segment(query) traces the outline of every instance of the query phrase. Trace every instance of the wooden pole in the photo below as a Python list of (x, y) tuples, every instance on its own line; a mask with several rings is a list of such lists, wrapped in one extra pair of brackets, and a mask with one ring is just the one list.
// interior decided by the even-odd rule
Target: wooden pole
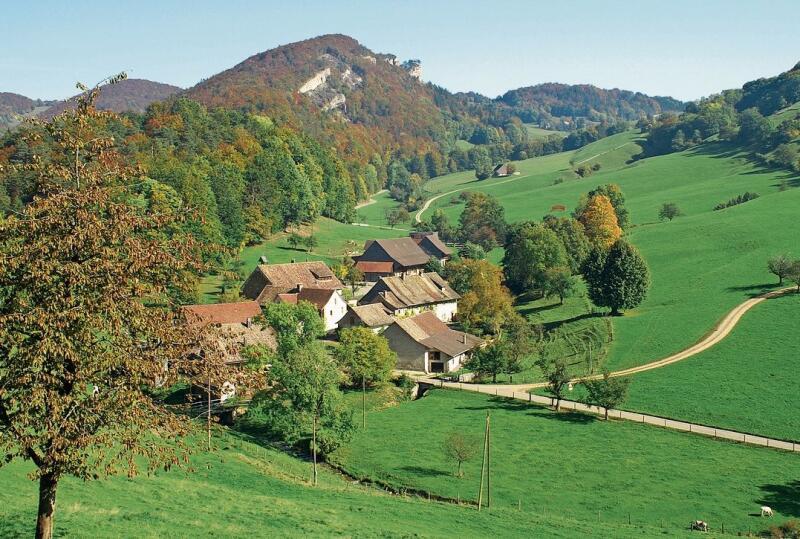
[(487, 411), (486, 426), (486, 445), (487, 477), (487, 508), (489, 508), (491, 504), (491, 498), (490, 477), (491, 473), (490, 460), (490, 419), (489, 414)]
[(210, 372), (208, 372), (208, 366), (206, 363), (207, 371), (207, 449), (210, 453), (211, 449), (211, 381)]
[(365, 381), (365, 377), (362, 377), (362, 427), (366, 430), (366, 398)]
[(317, 486), (317, 457), (316, 438), (317, 420), (316, 411), (313, 416), (312, 439), (313, 467), (313, 486)]
[(488, 438), (487, 440), (488, 430), (488, 421), (489, 415), (487, 411), (487, 419), (485, 428), (483, 450), (481, 471), (479, 491), (478, 502), (478, 511), (480, 511), (482, 507), (483, 495), (483, 488), (486, 468), (487, 446)]

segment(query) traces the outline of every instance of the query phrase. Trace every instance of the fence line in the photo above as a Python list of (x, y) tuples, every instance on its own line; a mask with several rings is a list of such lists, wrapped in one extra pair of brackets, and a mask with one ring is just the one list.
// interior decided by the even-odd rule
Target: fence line
[[(784, 440), (769, 437), (664, 417), (616, 409), (609, 409), (609, 417), (617, 419), (632, 421), (704, 436), (774, 449), (793, 452), (800, 452), (800, 442), (792, 440)], [(502, 397), (550, 406), (554, 404), (554, 398), (527, 393), (527, 399), (524, 395), (518, 395), (515, 391), (498, 388), (492, 393), (490, 388), (482, 392), (480, 384), (447, 383), (442, 380), (438, 380), (438, 387), (491, 394)], [(597, 415), (604, 415), (604, 410), (599, 407), (570, 400), (561, 400), (561, 407), (578, 412), (582, 412)], [(420, 383), (436, 387), (435, 381), (420, 381)]]

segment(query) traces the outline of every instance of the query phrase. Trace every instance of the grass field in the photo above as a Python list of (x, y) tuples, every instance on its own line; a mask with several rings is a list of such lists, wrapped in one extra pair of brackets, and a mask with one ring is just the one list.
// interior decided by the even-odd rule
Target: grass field
[[(62, 480), (59, 487), (55, 525), (55, 537), (358, 537), (411, 537), (480, 536), (490, 529), (503, 536), (592, 537), (633, 537), (654, 536), (659, 532), (648, 526), (575, 520), (563, 515), (499, 508), (478, 513), (474, 508), (447, 503), (425, 501), (421, 498), (390, 495), (374, 488), (358, 485), (322, 467), (319, 486), (313, 489), (308, 483), (311, 471), (309, 463), (268, 447), (264, 448), (222, 432), (215, 438), (221, 449), (212, 454), (200, 453), (191, 458), (196, 472), (174, 471), (131, 479), (121, 478), (84, 482), (68, 478)], [(28, 465), (15, 462), (0, 469), (0, 538), (30, 537), (35, 527), (37, 485), (25, 476), (31, 469)]]
[[(481, 183), (476, 188), (496, 196), (505, 207), (508, 221), (539, 219), (558, 203), (573, 208), (581, 194), (602, 183), (618, 183), (625, 194), (633, 225), (628, 235), (649, 262), (653, 283), (648, 298), (639, 308), (613, 320), (615, 340), (610, 351), (609, 364), (610, 368), (622, 368), (654, 360), (689, 346), (703, 336), (726, 312), (758, 290), (767, 287), (771, 279), (765, 268), (765, 260), (773, 254), (793, 249), (800, 231), (800, 222), (794, 217), (800, 198), (800, 189), (779, 190), (780, 181), (787, 179), (796, 186), (797, 180), (784, 171), (764, 170), (731, 147), (719, 145), (637, 161), (627, 165), (621, 165), (633, 151), (628, 145), (638, 135), (623, 133), (597, 142), (580, 150), (586, 157), (601, 154), (607, 165), (587, 179), (554, 183), (574, 154), (560, 154), (520, 162), (521, 175), (511, 183)], [(722, 211), (711, 211), (714, 205), (747, 190), (762, 194), (757, 200)], [(658, 209), (663, 202), (676, 202), (685, 215), (672, 222), (657, 222)], [(474, 187), (452, 174), (429, 182), (429, 189)], [(441, 207), (455, 220), (462, 209), (460, 205), (448, 205), (445, 197), (433, 203), (432, 208)]]
[(678, 363), (634, 376), (624, 408), (684, 419), (773, 437), (800, 440), (800, 417), (796, 414), (797, 404), (796, 388), (800, 385), (800, 340), (796, 331), (800, 326), (800, 294), (791, 294), (763, 302), (747, 313), (727, 338), (707, 351)]
[(368, 415), (368, 429), (335, 455), (336, 461), (358, 476), (429, 491), (443, 496), (473, 500), (477, 498), (481, 461), (478, 457), (465, 464), (465, 478), (454, 478), (454, 464), (444, 458), (440, 445), (447, 432), (458, 431), (481, 438), (487, 412), (491, 414), (492, 434), (492, 503), (499, 508), (521, 507), (526, 510), (603, 522), (631, 522), (672, 530), (683, 528), (693, 519), (704, 519), (718, 532), (724, 523), (727, 533), (758, 531), (766, 524), (758, 515), (759, 505), (770, 505), (776, 512), (775, 521), (800, 515), (800, 499), (797, 494), (800, 460), (793, 454), (739, 445), (628, 422), (605, 422), (588, 416), (564, 413), (558, 414), (548, 409), (466, 392), (433, 390), (422, 399)]
[(527, 132), (529, 140), (535, 140), (544, 139), (552, 135), (558, 135), (561, 139), (567, 136), (569, 132), (562, 131), (550, 130), (539, 127), (533, 124), (523, 124)]
[[(408, 231), (398, 229), (394, 230), (345, 224), (326, 218), (321, 218), (314, 226), (314, 233), (320, 244), (311, 252), (307, 252), (303, 248), (293, 249), (286, 241), (287, 234), (280, 234), (271, 240), (262, 244), (245, 248), (241, 254), (243, 269), (248, 275), (256, 267), (260, 256), (265, 255), (271, 263), (287, 263), (293, 261), (321, 260), (331, 265), (340, 263), (346, 251), (352, 250), (360, 252), (366, 239), (406, 236)], [(216, 302), (219, 291), (220, 278), (215, 275), (209, 275), (203, 281), (201, 287), (202, 301), (211, 303)]]

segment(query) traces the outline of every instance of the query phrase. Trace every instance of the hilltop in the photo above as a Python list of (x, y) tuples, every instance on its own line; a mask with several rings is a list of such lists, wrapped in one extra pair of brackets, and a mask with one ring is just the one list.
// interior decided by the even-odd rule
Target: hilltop
[(638, 92), (616, 89), (602, 89), (589, 84), (572, 85), (553, 83), (547, 83), (521, 88), (509, 91), (499, 98), (500, 102), (510, 107), (529, 111), (537, 115), (539, 124), (570, 128), (577, 119), (599, 122), (635, 121), (644, 116), (652, 116), (667, 112), (676, 112), (684, 110), (685, 103), (670, 97), (651, 96)]
[[(141, 79), (126, 79), (116, 84), (105, 87), (98, 98), (97, 105), (98, 109), (111, 111), (119, 113), (126, 112), (133, 112), (142, 113), (151, 103), (164, 100), (180, 92), (181, 88), (172, 85)], [(52, 117), (75, 105), (78, 96), (74, 96), (69, 99), (57, 103), (40, 113), (40, 117), (47, 119)]]
[(32, 99), (23, 95), (9, 92), (0, 92), (0, 129), (13, 127), (19, 123), (26, 115), (34, 114), (53, 104), (53, 101), (43, 101), (39, 99)]

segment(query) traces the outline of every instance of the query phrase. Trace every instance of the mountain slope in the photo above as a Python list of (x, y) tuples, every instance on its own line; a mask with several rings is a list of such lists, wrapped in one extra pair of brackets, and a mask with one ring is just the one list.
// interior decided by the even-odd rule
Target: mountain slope
[(200, 83), (186, 92), (187, 96), (209, 106), (244, 108), (263, 113), (283, 123), (318, 134), (324, 133), (334, 140), (337, 146), (365, 162), (374, 153), (387, 148), (419, 148), (430, 144), (444, 133), (444, 120), (434, 102), (432, 90), (415, 76), (418, 63), (399, 64), (393, 55), (374, 53), (350, 37), (341, 35), (326, 35), (284, 46), (252, 56), (239, 64)]
[(758, 79), (744, 84), (741, 98), (736, 104), (736, 109), (740, 111), (753, 107), (757, 108), (762, 115), (770, 115), (781, 109), (800, 101), (800, 61), (792, 69), (774, 77)]
[(13, 127), (19, 123), (24, 116), (33, 114), (45, 107), (50, 105), (54, 102), (47, 102), (37, 99), (35, 100), (19, 94), (7, 92), (0, 92), (0, 129)]
[(540, 115), (539, 123), (549, 123), (556, 126), (565, 121), (572, 122), (578, 118), (594, 121), (634, 121), (643, 116), (651, 116), (666, 112), (675, 112), (683, 110), (684, 103), (671, 97), (652, 97), (642, 93), (617, 89), (603, 89), (587, 84), (571, 85), (552, 83), (546, 83), (509, 91), (498, 99), (503, 103), (517, 109), (529, 110)]
[[(111, 111), (119, 113), (126, 112), (143, 112), (151, 103), (164, 100), (180, 92), (180, 88), (172, 85), (141, 79), (127, 79), (118, 83), (104, 87), (97, 102), (98, 109)], [(75, 105), (77, 95), (67, 100), (60, 101), (40, 114), (40, 117), (47, 119), (52, 117)]]

